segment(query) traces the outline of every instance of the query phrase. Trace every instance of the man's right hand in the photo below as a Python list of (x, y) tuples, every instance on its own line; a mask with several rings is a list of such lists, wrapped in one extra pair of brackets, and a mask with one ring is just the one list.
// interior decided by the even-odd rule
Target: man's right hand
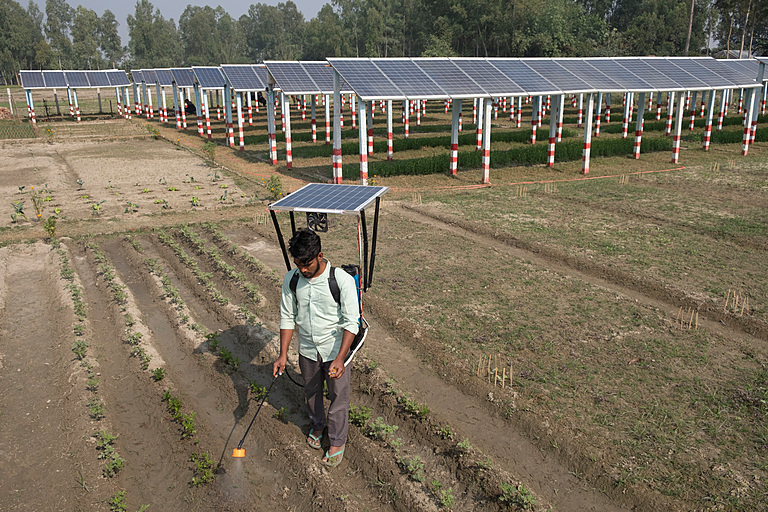
[(279, 375), (283, 375), (287, 361), (287, 356), (281, 356), (274, 362), (273, 367), (273, 377), (277, 377)]

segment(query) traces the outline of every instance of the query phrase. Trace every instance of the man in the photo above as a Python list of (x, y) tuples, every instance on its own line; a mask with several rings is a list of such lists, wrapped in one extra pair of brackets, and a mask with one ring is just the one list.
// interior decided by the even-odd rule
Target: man
[[(273, 377), (283, 373), (287, 360), (287, 354), (294, 330), (297, 327), (299, 347), (299, 365), (304, 381), (304, 389), (311, 426), (307, 439), (308, 446), (319, 450), (326, 421), (323, 399), (323, 384), (327, 382), (330, 404), (327, 420), (328, 434), (330, 445), (322, 460), (327, 466), (336, 467), (341, 463), (348, 432), (350, 381), (350, 372), (346, 371), (344, 361), (358, 330), (359, 310), (355, 279), (342, 269), (336, 269), (334, 273), (339, 290), (339, 304), (333, 297), (329, 283), (331, 265), (322, 255), (320, 236), (308, 229), (301, 229), (289, 240), (289, 251), (297, 268), (286, 273), (282, 287), (280, 339), (280, 354), (273, 366)], [(298, 271), (295, 293), (291, 288), (291, 280)]]

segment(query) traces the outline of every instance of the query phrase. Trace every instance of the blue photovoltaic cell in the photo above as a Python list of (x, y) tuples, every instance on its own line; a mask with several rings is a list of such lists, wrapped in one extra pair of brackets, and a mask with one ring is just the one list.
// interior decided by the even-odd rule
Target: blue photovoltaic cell
[(66, 88), (67, 86), (66, 78), (62, 71), (42, 71), (42, 73), (45, 83), (46, 88)]
[(86, 72), (88, 76), (88, 80), (92, 88), (93, 87), (108, 87), (111, 85), (108, 79), (105, 71), (95, 71), (91, 70)]
[(142, 69), (143, 78), (145, 83), (148, 85), (155, 85), (157, 82), (157, 77), (156, 72), (152, 69)]
[(108, 70), (106, 73), (111, 85), (114, 86), (125, 86), (130, 85), (127, 75), (124, 70)]
[(585, 60), (579, 59), (556, 59), (554, 60), (566, 69), (586, 82), (595, 90), (606, 92), (624, 92), (627, 90), (609, 77), (599, 71)]
[(159, 86), (166, 87), (171, 87), (173, 84), (173, 75), (169, 69), (156, 69), (157, 82)]
[(696, 59), (697, 63), (734, 84), (738, 86), (747, 86), (756, 84), (757, 73), (752, 76), (747, 76), (737, 70), (733, 70), (722, 66), (716, 59), (705, 58), (703, 59)]
[(191, 68), (172, 68), (171, 72), (174, 78), (174, 81), (178, 87), (193, 87), (195, 83), (195, 76)]
[(42, 88), (46, 87), (44, 82), (43, 75), (41, 71), (33, 71), (21, 70), (20, 73), (22, 85), (24, 89)]
[(468, 76), (451, 61), (447, 58), (422, 58), (420, 59), (414, 59), (415, 64), (420, 68), (436, 82), (450, 97), (455, 98), (463, 97), (468, 98), (486, 96), (490, 95), (482, 87)]
[[(333, 94), (334, 90), (333, 79), (333, 69), (330, 64), (324, 61), (305, 61), (300, 63), (307, 73), (317, 85), (323, 94)], [(342, 77), (340, 83), (340, 92), (344, 93), (353, 92), (348, 83)]]
[(612, 79), (621, 86), (632, 92), (651, 92), (658, 89), (650, 83), (612, 59), (584, 59), (590, 64), (599, 71)]
[[(556, 90), (564, 91), (562, 93), (583, 93), (594, 92), (595, 90), (588, 82), (575, 75), (556, 62), (551, 59), (523, 59), (523, 64), (528, 66), (534, 72), (541, 76), (536, 82), (542, 82), (542, 78), (546, 80), (553, 85)], [(519, 80), (517, 83), (521, 85)]]
[(265, 64), (268, 71), (275, 80), (277, 88), (286, 94), (314, 94), (320, 92), (319, 86), (314, 82), (298, 61), (267, 61)]
[(259, 82), (260, 90), (266, 90), (268, 83), (267, 71), (265, 65), (261, 64), (257, 65), (252, 65), (251, 67), (255, 74)]
[(139, 70), (131, 70), (131, 74), (133, 83), (138, 84), (139, 84), (144, 81), (143, 80), (143, 75), (141, 71)]
[(528, 93), (523, 88), (487, 60), (483, 59), (461, 58), (451, 58), (450, 60), (476, 82), (492, 96), (517, 96)]
[[(757, 78), (759, 71), (759, 62), (755, 60), (745, 59), (726, 59), (717, 61), (720, 65), (733, 70), (753, 79)], [(768, 76), (764, 78), (768, 80)]]
[(447, 98), (449, 95), (410, 59), (400, 59), (389, 58), (385, 59), (372, 59), (372, 61), (381, 71), (386, 76), (395, 84), (397, 88), (409, 98)]
[(559, 94), (562, 90), (542, 76), (528, 64), (529, 59), (524, 60), (509, 58), (491, 58), (487, 60), (504, 74), (508, 77), (524, 90), (526, 95), (534, 95)]
[(630, 71), (636, 75), (641, 77), (653, 87), (657, 91), (681, 91), (686, 90), (686, 88), (655, 68), (650, 65), (648, 61), (638, 58), (626, 57), (628, 58), (614, 58), (613, 60), (623, 67)]
[(221, 69), (232, 88), (237, 91), (256, 91), (262, 89), (260, 81), (256, 75), (251, 65), (223, 65)]
[(695, 77), (705, 83), (705, 88), (711, 88), (732, 87), (737, 86), (732, 81), (727, 79), (708, 69), (698, 62), (699, 59), (679, 58), (668, 58), (667, 60)]
[(365, 101), (375, 99), (406, 99), (405, 94), (401, 91), (368, 59), (327, 58), (329, 62), (352, 88), (359, 97)]
[(388, 191), (388, 187), (383, 187), (356, 185), (310, 183), (267, 207), (271, 210), (298, 211), (325, 213), (355, 213), (362, 210), (377, 198)]
[(82, 71), (64, 71), (69, 86), (73, 88), (89, 88), (90, 86), (86, 72)]
[(659, 58), (647, 57), (639, 59), (680, 85), (684, 90), (699, 90), (708, 88), (705, 83), (694, 76), (675, 65), (670, 61), (664, 58)]
[(203, 67), (193, 66), (192, 70), (199, 84), (202, 89), (223, 89), (226, 83), (226, 80), (224, 75), (219, 67)]

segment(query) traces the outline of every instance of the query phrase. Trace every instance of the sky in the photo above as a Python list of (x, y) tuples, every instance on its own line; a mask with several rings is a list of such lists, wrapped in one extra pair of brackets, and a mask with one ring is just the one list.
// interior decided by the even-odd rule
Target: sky
[[(229, 0), (225, 2), (218, 1), (190, 0), (150, 0), (153, 6), (160, 11), (165, 19), (173, 19), (178, 27), (178, 20), (188, 4), (202, 6), (209, 5), (214, 8), (220, 5), (235, 19), (246, 13), (252, 4), (260, 3), (270, 5), (277, 5), (279, 0)], [(128, 46), (128, 28), (126, 19), (129, 14), (133, 15), (135, 11), (136, 0), (123, 0), (118, 2), (99, 0), (67, 0), (68, 4), (75, 9), (79, 4), (96, 12), (99, 16), (103, 15), (104, 10), (109, 9), (115, 16), (119, 24), (118, 31), (123, 46)], [(329, 0), (292, 0), (307, 21), (315, 17), (324, 4), (332, 2)], [(43, 12), (45, 8), (45, 0), (34, 0)]]

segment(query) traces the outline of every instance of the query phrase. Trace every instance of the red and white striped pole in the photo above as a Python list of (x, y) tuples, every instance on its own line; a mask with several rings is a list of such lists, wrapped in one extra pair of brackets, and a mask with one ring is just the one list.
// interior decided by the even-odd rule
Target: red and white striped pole
[[(485, 100), (485, 106), (482, 120), (484, 123), (482, 146), (482, 156), (481, 163), (482, 183), (486, 184), (490, 183), (490, 153), (491, 131), (491, 111), (492, 105), (490, 99)], [(480, 108), (484, 105), (480, 102)]]
[(325, 145), (331, 145), (330, 114), (330, 100), (327, 94), (324, 94), (323, 97), (324, 114), (325, 134)]
[(292, 153), (291, 130), (290, 98), (281, 92), (282, 102), (285, 108), (281, 109), (285, 112), (285, 138), (286, 160), (287, 168), (292, 170)]
[(498, 119), (499, 102), (499, 98), (494, 98), (493, 101), (493, 115), (494, 120)]
[(587, 94), (586, 116), (584, 130), (584, 138), (582, 160), (582, 174), (588, 174), (590, 165), (591, 144), (592, 126), (592, 121), (594, 96), (591, 92)]
[(300, 97), (302, 110), (301, 111), (301, 117), (302, 121), (306, 121), (306, 95), (301, 95)]
[(543, 114), (545, 110), (544, 101), (544, 97), (542, 96), (538, 96), (536, 104), (537, 108), (537, 126), (540, 127), (542, 126), (542, 122)]
[(341, 117), (342, 101), (340, 92), (340, 75), (334, 69), (334, 111), (333, 134), (333, 153), (332, 157), (333, 175), (333, 183), (341, 184), (343, 179), (342, 168), (341, 135)]
[(219, 90), (216, 90), (217, 118), (217, 120), (221, 120), (221, 112), (220, 99), (220, 95)]
[(689, 131), (693, 131), (695, 126), (696, 110), (697, 103), (696, 102), (697, 95), (697, 91), (691, 91), (690, 103), (691, 107), (689, 112), (690, 116), (689, 127)]
[(186, 111), (186, 107), (187, 91), (185, 87), (180, 90), (181, 94), (181, 102), (182, 106), (181, 109), (182, 127), (185, 131), (187, 128)]
[(562, 139), (563, 121), (564, 115), (565, 95), (559, 95), (557, 110), (557, 124), (556, 141), (560, 143)]
[[(244, 127), (243, 104), (242, 97), (243, 93), (242, 92), (238, 93), (235, 93), (236, 97), (236, 104), (238, 125), (239, 147), (240, 151), (244, 151)], [(198, 117), (198, 122), (199, 128), (201, 132), (200, 134), (202, 137), (202, 124), (199, 114)]]
[(768, 82), (763, 82), (762, 92), (761, 111), (761, 115), (765, 115), (766, 111), (766, 102), (768, 95)]
[(36, 118), (33, 101), (32, 91), (28, 89), (25, 92), (27, 97), (28, 109), (32, 125), (36, 124)]
[(416, 113), (416, 125), (419, 126), (421, 125), (422, 110), (421, 107), (421, 100), (416, 100), (416, 109), (415, 107)]
[(448, 113), (450, 100), (449, 99), (445, 99), (444, 102), (444, 113), (446, 114)]
[(731, 102), (734, 91), (733, 89), (727, 89), (726, 91), (725, 98), (726, 96), (725, 103), (724, 114), (726, 117), (728, 113), (728, 109), (730, 102)]
[(572, 108), (576, 108), (577, 106), (577, 95), (575, 94), (573, 94), (571, 99), (572, 107)]
[(628, 127), (630, 119), (629, 109), (630, 101), (626, 101), (630, 98), (627, 98), (628, 94), (625, 95), (624, 108), (623, 116), (622, 131), (622, 138), (625, 139), (628, 137)]
[(739, 94), (739, 100), (738, 105), (737, 114), (742, 114), (743, 110), (744, 100), (745, 89), (741, 88)]
[(514, 97), (510, 97), (510, 112), (509, 121), (514, 122), (515, 118), (515, 109), (516, 111), (515, 105), (516, 105), (515, 101), (516, 101)]
[(267, 92), (267, 117), (269, 145), (270, 161), (272, 165), (277, 165), (276, 131), (275, 101), (274, 100), (275, 95), (273, 90), (270, 88)]
[(132, 118), (131, 111), (130, 103), (131, 101), (128, 87), (127, 86), (123, 88), (124, 104), (124, 114), (126, 118), (130, 120)]
[(350, 105), (351, 115), (352, 129), (356, 128), (356, 96), (352, 94), (350, 94)]
[(78, 123), (81, 122), (81, 117), (78, 99), (77, 97), (77, 93), (76, 89), (72, 89), (75, 111)]
[(458, 127), (458, 131), (461, 132), (462, 132), (463, 126), (463, 116), (461, 110), (459, 113)]
[(635, 159), (639, 159), (640, 153), (641, 143), (644, 125), (645, 101), (645, 92), (640, 92), (638, 96), (638, 105), (636, 125), (633, 155)]
[(373, 145), (373, 106), (374, 102), (370, 101), (367, 110), (366, 108), (367, 121), (366, 125), (367, 129), (367, 149), (368, 155), (373, 155), (374, 148)]
[(478, 100), (477, 98), (473, 98), (473, 124), (477, 124), (478, 120), (477, 107)]
[[(700, 110), (699, 118), (700, 117), (704, 117), (705, 113), (706, 103), (706, 91), (702, 91)], [(710, 90), (710, 94), (712, 94), (714, 90)]]
[(235, 111), (234, 91), (230, 88), (226, 86), (225, 91), (225, 95), (227, 99), (225, 107), (227, 138), (228, 145), (233, 148), (235, 147), (234, 124), (234, 115), (238, 112), (232, 112)]
[(248, 124), (251, 128), (253, 125), (253, 115), (252, 92), (248, 91), (244, 93), (246, 96), (247, 101), (248, 117)]
[(595, 126), (594, 137), (599, 137), (600, 133), (601, 121), (601, 112), (603, 97), (603, 93), (599, 92), (597, 97), (596, 106)]
[(212, 139), (211, 124), (210, 117), (209, 94), (210, 93), (203, 91), (202, 97), (206, 128), (207, 139)]
[(404, 100), (403, 105), (403, 110), (404, 120), (403, 118), (404, 126), (404, 138), (407, 139), (409, 138), (409, 123), (410, 109), (408, 100)]
[(685, 107), (685, 93), (681, 91), (681, 96), (676, 103), (675, 123), (673, 139), (673, 157), (671, 162), (675, 164), (679, 163), (679, 157), (681, 136)]
[(662, 103), (662, 91), (661, 93), (660, 91), (656, 93), (656, 121), (660, 121), (661, 119)]
[(533, 100), (534, 102), (532, 109), (530, 140), (531, 145), (536, 143), (536, 135), (538, 123), (536, 118), (538, 109), (536, 103), (540, 100), (540, 96), (535, 96)]
[(522, 107), (523, 97), (521, 96), (517, 98), (517, 102), (516, 123), (516, 128), (520, 128), (521, 127), (522, 115)]
[(311, 140), (314, 144), (317, 140), (317, 135), (316, 112), (316, 103), (312, 96), (310, 101), (311, 119)]
[(387, 160), (389, 161), (393, 160), (393, 125), (392, 104), (392, 100), (387, 100), (386, 105), (387, 127)]
[(585, 94), (581, 93), (578, 95), (578, 99), (577, 122), (577, 127), (581, 127), (583, 123), (583, 105), (584, 95)]
[(359, 148), (360, 170), (360, 177), (361, 185), (367, 185), (368, 171), (368, 155), (370, 150), (366, 141), (367, 127), (367, 121), (370, 120), (369, 102), (360, 100), (359, 103)]
[(745, 93), (744, 110), (745, 117), (742, 148), (742, 157), (747, 155), (751, 139), (750, 134), (750, 130), (752, 122), (753, 107), (753, 103), (755, 100), (755, 89), (747, 89)]
[[(483, 115), (485, 114), (484, 103), (490, 105), (490, 101), (483, 98), (477, 98), (477, 113), (478, 115), (476, 127), (476, 150), (479, 151), (482, 149), (482, 138), (484, 123)], [(488, 111), (490, 114), (490, 109)]]
[(279, 98), (279, 105), (281, 116), (281, 131), (285, 134), (286, 127), (285, 125), (286, 111), (288, 111), (288, 116), (290, 113), (290, 105), (288, 101), (284, 97), (283, 93), (281, 91)]
[(452, 112), (452, 122), (451, 137), (450, 156), (449, 167), (451, 174), (455, 176), (457, 173), (458, 138), (459, 127), (459, 123), (462, 107), (462, 99), (456, 99), (453, 101)]
[[(667, 120), (665, 132), (665, 136), (670, 136), (672, 131), (673, 117), (674, 117), (676, 97), (677, 93), (674, 91), (670, 91), (668, 95), (667, 102)], [(681, 91), (681, 96), (683, 94)]]
[[(557, 136), (557, 120), (559, 116), (559, 112), (550, 112), (550, 120), (548, 144), (548, 149), (547, 164), (550, 168), (554, 166), (555, 156), (555, 147)], [(563, 95), (556, 95), (554, 103), (559, 111), (560, 105), (560, 99)]]
[(147, 95), (149, 110), (149, 119), (154, 119), (154, 106), (152, 102), (152, 97), (151, 90), (149, 85), (146, 85), (147, 91)]
[(708, 98), (708, 104), (706, 107), (706, 117), (704, 138), (703, 147), (704, 151), (708, 151), (710, 143), (714, 113), (716, 90), (713, 89), (710, 94)]
[(717, 132), (722, 130), (724, 114), (726, 109), (728, 93), (728, 89), (724, 89), (721, 91), (720, 104), (718, 113), (717, 128)]

